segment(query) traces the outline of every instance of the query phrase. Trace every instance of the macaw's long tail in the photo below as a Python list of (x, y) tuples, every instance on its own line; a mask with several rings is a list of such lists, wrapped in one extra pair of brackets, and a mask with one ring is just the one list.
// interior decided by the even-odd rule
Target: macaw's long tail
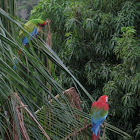
[(92, 135), (92, 140), (99, 140), (99, 132), (100, 134), (99, 130), (97, 136), (96, 134)]
[(92, 140), (99, 140), (99, 137), (95, 134), (93, 135), (92, 136)]
[(99, 135), (94, 134), (93, 136), (92, 134), (92, 140), (99, 140)]

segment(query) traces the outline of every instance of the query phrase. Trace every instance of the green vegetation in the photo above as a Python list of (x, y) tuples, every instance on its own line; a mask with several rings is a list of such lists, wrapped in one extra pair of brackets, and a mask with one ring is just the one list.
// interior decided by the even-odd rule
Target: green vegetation
[[(134, 140), (139, 139), (140, 134), (139, 130), (140, 116), (140, 104), (139, 99), (140, 101), (139, 79), (140, 65), (139, 61), (140, 57), (140, 25), (139, 27), (140, 19), (140, 2), (137, 0), (132, 1), (130, 0), (91, 0), (86, 0), (88, 1), (80, 0), (73, 1), (73, 0), (66, 1), (62, 0), (58, 1), (46, 0), (41, 0), (38, 5), (32, 12), (31, 18), (35, 18), (39, 17), (45, 19), (49, 19), (52, 21), (51, 30), (53, 33), (53, 48), (58, 55), (69, 68), (70, 70), (88, 91), (95, 100), (101, 95), (106, 93), (109, 97), (110, 111), (109, 110), (108, 122), (132, 135)], [(59, 72), (56, 67), (56, 74), (62, 79), (59, 81), (64, 87), (69, 86), (67, 87), (73, 86), (69, 76), (68, 78), (64, 72)], [(119, 135), (111, 132), (107, 132), (110, 139), (121, 139)], [(92, 104), (91, 103), (82, 92), (82, 95), (87, 102), (87, 103)]]
[[(91, 139), (90, 113), (90, 108), (93, 101), (103, 94), (109, 95), (109, 104), (110, 108), (106, 123), (105, 131), (101, 131), (101, 139), (119, 140), (126, 139), (131, 139), (138, 140), (140, 136), (140, 88), (139, 84), (140, 80), (140, 65), (139, 61), (140, 57), (140, 29), (139, 25), (140, 21), (140, 4), (139, 0), (88, 0), (71, 0), (67, 1), (63, 0), (40, 0), (37, 6), (32, 10), (30, 18), (40, 18), (44, 20), (51, 19), (52, 46), (52, 50), (45, 42), (49, 27), (46, 25), (45, 33), (41, 32), (36, 38), (32, 39), (27, 46), (23, 46), (19, 37), (19, 31), (23, 30), (27, 36), (28, 32), (23, 28), (22, 23), (16, 19), (16, 0), (1, 0), (0, 3), (2, 9), (0, 9), (0, 131), (0, 139), (10, 140), (15, 138), (20, 139), (35, 139), (40, 140), (48, 138), (53, 140), (62, 139)], [(71, 87), (75, 87), (78, 93), (69, 91), (70, 95), (63, 94), (65, 90)], [(48, 59), (51, 59), (51, 68), (52, 74), (48, 71)], [(22, 0), (22, 5), (31, 4), (30, 1)], [(15, 64), (15, 57), (17, 60), (16, 68), (14, 71), (13, 67)], [(19, 49), (22, 52), (20, 57), (18, 53)]]

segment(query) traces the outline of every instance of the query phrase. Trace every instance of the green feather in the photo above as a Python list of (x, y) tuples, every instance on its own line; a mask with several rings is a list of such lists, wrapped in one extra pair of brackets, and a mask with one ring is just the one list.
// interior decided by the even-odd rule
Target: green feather
[[(104, 108), (98, 108), (94, 106), (93, 106), (91, 110), (91, 114), (95, 113), (94, 117), (97, 118), (100, 116), (103, 117), (108, 113), (108, 110), (104, 110)], [(99, 112), (99, 113), (98, 114), (98, 112)]]
[[(24, 25), (24, 29), (28, 31), (30, 34), (33, 30), (35, 26), (36, 27), (36, 29), (38, 24), (42, 24), (45, 22), (43, 20), (39, 19), (33, 19), (31, 20), (30, 20), (26, 23)], [(23, 31), (21, 30), (20, 29), (19, 36), (23, 38), (25, 35)]]

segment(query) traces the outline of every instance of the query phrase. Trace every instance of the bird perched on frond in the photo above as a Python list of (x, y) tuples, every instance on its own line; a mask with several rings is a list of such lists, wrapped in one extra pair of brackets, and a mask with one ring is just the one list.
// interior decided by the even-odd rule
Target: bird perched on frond
[(100, 131), (100, 127), (102, 123), (103, 123), (106, 118), (107, 117), (109, 108), (108, 103), (108, 96), (104, 95), (102, 96), (97, 100), (99, 101), (95, 101), (92, 103), (91, 110), (91, 115), (92, 127), (91, 132), (92, 130), (92, 140), (99, 140)]
[[(25, 46), (29, 41), (29, 39), (30, 41), (32, 37), (35, 37), (42, 28), (43, 27), (47, 24), (45, 23), (49, 23), (51, 21), (49, 20), (44, 21), (40, 19), (34, 19), (30, 20), (26, 23), (24, 25), (24, 29), (30, 33), (31, 34), (27, 35), (21, 30), (20, 29), (19, 36), (22, 40), (22, 44)], [(14, 58), (15, 64), (13, 68), (15, 69), (16, 68), (17, 60), (15, 59)], [(19, 54), (21, 54), (21, 51), (19, 51)]]
[[(31, 34), (27, 35), (21, 30), (20, 29), (19, 36), (22, 40), (22, 44), (25, 46), (29, 41), (29, 39), (30, 41), (32, 37), (35, 37), (42, 28), (43, 27), (47, 24), (46, 23), (52, 22), (49, 20), (44, 21), (41, 19), (33, 19), (31, 20), (30, 20), (26, 23), (24, 25), (24, 29), (30, 33)], [(17, 61), (15, 57), (14, 62), (15, 60), (15, 64), (13, 68), (15, 69), (16, 67)], [(19, 54), (21, 54), (21, 51), (19, 51)]]
[(26, 24), (25, 22), (24, 29), (26, 30), (30, 33), (29, 38), (26, 37), (24, 32), (21, 30), (20, 29), (19, 36), (20, 37), (22, 38), (22, 44), (25, 45), (30, 41), (27, 40), (32, 38), (30, 37), (35, 37), (42, 28), (43, 27), (47, 24), (46, 23), (50, 21), (51, 20), (42, 21), (44, 20), (38, 19), (31, 19), (33, 20), (29, 20)]

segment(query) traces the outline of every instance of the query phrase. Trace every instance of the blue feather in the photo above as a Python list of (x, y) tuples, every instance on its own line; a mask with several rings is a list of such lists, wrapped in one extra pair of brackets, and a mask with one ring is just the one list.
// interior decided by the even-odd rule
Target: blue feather
[[(29, 38), (30, 41), (31, 39), (31, 37), (35, 37), (38, 33), (38, 28), (34, 27), (34, 30), (30, 33)], [(27, 37), (25, 36), (22, 41), (22, 44), (25, 45), (29, 42)]]
[[(98, 135), (98, 133), (100, 126), (104, 121), (106, 118), (108, 114), (108, 113), (103, 117), (102, 118), (99, 114), (100, 112), (101, 111), (97, 112), (97, 114), (94, 112), (92, 116), (91, 117), (92, 123), (92, 127), (91, 132), (92, 130), (94, 136), (94, 134)], [(94, 117), (96, 116), (94, 115), (98, 115), (98, 117)]]
[(95, 124), (96, 123), (92, 123), (92, 127), (91, 131), (93, 132), (93, 136), (95, 133), (97, 135), (101, 124), (103, 123), (104, 119), (101, 120), (101, 121)]

